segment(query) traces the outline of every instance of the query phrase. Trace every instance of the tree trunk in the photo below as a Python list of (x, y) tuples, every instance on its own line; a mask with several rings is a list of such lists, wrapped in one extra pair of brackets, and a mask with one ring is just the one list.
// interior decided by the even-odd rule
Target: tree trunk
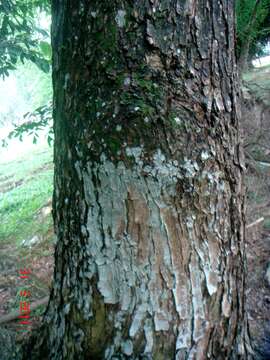
[[(245, 29), (244, 28), (243, 32), (245, 35), (243, 38), (242, 43), (240, 48), (240, 52), (238, 62), (239, 75), (242, 77), (242, 74), (248, 70), (248, 67), (250, 63), (252, 64), (251, 60), (249, 63), (250, 49), (251, 45), (254, 40), (253, 35), (254, 37), (253, 31), (254, 33), (254, 26), (258, 16), (258, 11), (259, 7), (261, 4), (261, 0), (257, 0), (254, 4), (254, 6), (250, 15), (250, 17)], [(244, 3), (243, 6), (245, 6)]]
[[(238, 127), (239, 110), (237, 81), (234, 54), (234, 25), (233, 2), (222, 0), (187, 0), (115, 1), (54, 0), (52, 17), (55, 153), (55, 184), (53, 210), (57, 239), (53, 288), (44, 322), (44, 334), (40, 338), (46, 359), (178, 359), (247, 359), (247, 330), (244, 308), (244, 200), (242, 178), (243, 164)], [(32, 352), (42, 358), (40, 343)]]
[(250, 49), (251, 41), (252, 40), (250, 36), (247, 36), (245, 43), (243, 44), (241, 48), (241, 52), (238, 60), (238, 64), (239, 74), (241, 78), (242, 76), (242, 74), (246, 72), (248, 69), (248, 62)]

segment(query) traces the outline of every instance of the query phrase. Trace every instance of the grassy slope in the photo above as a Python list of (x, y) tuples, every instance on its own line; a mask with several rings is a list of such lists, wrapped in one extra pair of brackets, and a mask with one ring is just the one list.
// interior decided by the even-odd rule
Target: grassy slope
[(254, 93), (257, 99), (262, 100), (268, 107), (270, 104), (270, 98), (269, 94), (270, 88), (270, 65), (266, 65), (259, 68), (256, 68), (251, 71), (247, 72), (243, 77), (244, 83), (244, 87), (247, 86)]
[[(26, 301), (20, 294), (20, 290), (28, 290), (32, 293), (29, 301), (33, 304), (35, 300), (48, 296), (53, 269), (53, 227), (51, 213), (51, 200), (53, 188), (53, 150), (44, 144), (38, 144), (14, 160), (3, 160), (4, 155), (0, 160), (0, 316), (18, 310), (20, 301)], [(40, 320), (39, 315), (43, 313), (46, 306), (42, 306), (31, 312), (32, 327), (36, 327)], [(32, 268), (31, 276), (28, 282), (22, 282), (18, 275), (19, 268)], [(39, 242), (31, 247), (27, 246), (21, 246), (23, 240), (31, 240), (34, 236), (38, 236)], [(16, 321), (7, 324), (9, 330), (13, 331), (18, 326)], [(15, 148), (11, 148), (7, 151), (15, 151)], [(25, 333), (27, 335), (29, 330), (27, 326)], [(16, 331), (13, 333), (17, 336), (20, 332)], [(21, 150), (26, 148), (23, 144)]]
[(44, 146), (39, 148), (37, 145), (37, 149), (26, 155), (19, 157), (15, 160), (10, 162), (0, 161), (0, 217), (1, 221), (0, 226), (0, 244), (12, 242), (18, 246), (22, 240), (30, 238), (37, 234), (42, 235), (46, 233), (52, 224), (51, 216), (47, 216), (43, 221), (38, 221), (37, 216), (38, 210), (42, 208), (51, 198), (53, 187), (53, 174), (52, 149)]

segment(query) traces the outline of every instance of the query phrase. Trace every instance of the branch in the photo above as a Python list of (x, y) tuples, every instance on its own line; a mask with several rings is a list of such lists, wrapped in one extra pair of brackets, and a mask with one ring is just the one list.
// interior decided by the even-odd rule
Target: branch
[[(14, 320), (20, 316), (21, 314), (19, 310), (17, 310), (1, 317), (0, 318), (0, 324), (6, 323)], [(49, 299), (49, 296), (46, 296), (46, 297), (36, 301), (35, 302), (31, 304), (31, 311), (34, 310), (40, 306), (43, 305), (47, 304)]]
[(266, 88), (260, 85), (255, 82), (254, 82), (243, 80), (243, 84), (247, 86), (250, 90), (253, 90), (249, 87), (252, 86), (256, 86), (261, 89), (263, 90), (270, 91), (270, 88)]
[(270, 202), (269, 199), (266, 203), (260, 204), (253, 207), (257, 210), (262, 209), (266, 207), (269, 207), (270, 206)]
[(259, 224), (264, 221), (264, 218), (262, 217), (258, 219), (252, 223), (251, 223), (246, 226), (246, 230), (247, 229)]
[(246, 27), (243, 31), (244, 34), (244, 32), (249, 33), (251, 28), (252, 28), (253, 25), (257, 15), (257, 11), (259, 6), (261, 2), (261, 0), (256, 0), (256, 3), (255, 1), (254, 7), (249, 20)]

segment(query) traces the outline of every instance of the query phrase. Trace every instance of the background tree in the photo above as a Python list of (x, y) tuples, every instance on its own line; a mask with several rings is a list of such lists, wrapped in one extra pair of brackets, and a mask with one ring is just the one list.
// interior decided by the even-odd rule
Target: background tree
[(263, 48), (269, 39), (270, 29), (269, 23), (270, 5), (270, 0), (236, 0), (237, 26), (237, 53), (239, 69), (242, 72), (246, 70), (248, 65), (254, 57), (262, 54)]
[(269, 51), (267, 47), (270, 37), (270, 7), (268, 10), (268, 14), (264, 19), (261, 25), (261, 30), (258, 34), (256, 41), (253, 42), (250, 47), (248, 59), (248, 66), (250, 65), (251, 61), (259, 57), (266, 56), (264, 55), (269, 55)]

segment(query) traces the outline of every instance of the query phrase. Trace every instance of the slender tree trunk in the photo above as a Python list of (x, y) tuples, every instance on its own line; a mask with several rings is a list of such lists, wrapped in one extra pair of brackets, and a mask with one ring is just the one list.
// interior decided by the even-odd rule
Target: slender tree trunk
[(241, 50), (241, 51), (238, 62), (238, 67), (240, 76), (245, 72), (248, 70), (248, 61), (250, 48), (251, 42), (251, 38), (248, 36), (246, 39), (245, 43), (242, 45)]
[(258, 9), (261, 4), (261, 0), (256, 0), (255, 4), (246, 27), (243, 31), (245, 34), (244, 40), (242, 42), (238, 63), (239, 74), (243, 74), (244, 72), (248, 70), (249, 62), (250, 48), (254, 40), (252, 36), (254, 36), (252, 34), (255, 22), (257, 20), (258, 14)]
[(238, 119), (239, 115), (238, 92), (234, 51), (234, 25), (233, 2), (222, 0), (191, 0), (111, 1), (54, 0), (52, 18), (55, 143), (55, 185), (53, 211), (58, 242), (56, 246), (54, 284), (44, 322), (44, 333), (32, 350), (32, 357), (42, 358), (42, 348), (46, 359), (178, 359), (247, 359), (246, 335), (246, 319), (244, 311), (244, 200), (242, 179), (243, 161), (239, 143)]

